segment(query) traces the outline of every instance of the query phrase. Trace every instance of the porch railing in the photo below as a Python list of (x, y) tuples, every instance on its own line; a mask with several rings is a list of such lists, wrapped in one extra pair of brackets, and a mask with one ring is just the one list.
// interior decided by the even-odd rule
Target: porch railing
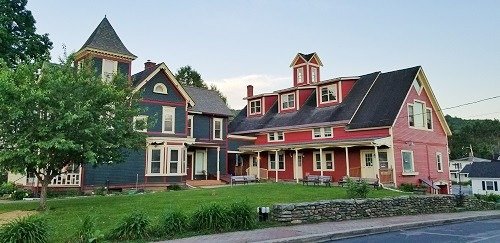
[(361, 167), (351, 167), (353, 168), (349, 168), (349, 173), (350, 177), (361, 177)]
[(260, 171), (260, 179), (268, 179), (268, 170), (263, 168), (259, 168), (259, 169), (255, 167), (248, 167), (246, 170), (246, 175), (253, 175), (257, 176), (258, 175), (258, 171)]
[(50, 186), (80, 186), (80, 174), (78, 173), (64, 173), (53, 178), (51, 183)]
[(393, 176), (393, 169), (391, 168), (386, 168), (382, 169), (383, 168), (379, 169), (380, 175), (380, 183), (394, 183)]

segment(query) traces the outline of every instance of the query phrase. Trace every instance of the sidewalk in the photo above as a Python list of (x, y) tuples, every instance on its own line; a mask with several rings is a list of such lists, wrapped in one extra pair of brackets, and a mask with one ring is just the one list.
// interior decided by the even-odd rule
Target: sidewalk
[(219, 234), (198, 236), (170, 241), (164, 242), (300, 242), (325, 241), (361, 235), (380, 233), (404, 229), (424, 227), (437, 225), (476, 220), (500, 218), (500, 210), (494, 211), (473, 211), (454, 213), (433, 214), (391, 217), (354, 220), (335, 222), (326, 222), (315, 224), (307, 224), (260, 229), (249, 231), (234, 232)]

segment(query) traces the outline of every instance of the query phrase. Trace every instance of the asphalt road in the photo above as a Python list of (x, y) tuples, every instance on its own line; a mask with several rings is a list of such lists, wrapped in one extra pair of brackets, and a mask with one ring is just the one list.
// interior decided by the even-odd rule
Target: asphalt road
[(420, 243), (435, 242), (478, 242), (485, 243), (493, 242), (497, 243), (500, 242), (500, 219), (494, 219), (492, 220), (476, 221), (444, 225), (411, 230), (407, 230), (364, 236), (336, 241), (333, 242), (358, 243), (363, 243), (368, 242), (372, 243), (407, 242), (416, 242)]

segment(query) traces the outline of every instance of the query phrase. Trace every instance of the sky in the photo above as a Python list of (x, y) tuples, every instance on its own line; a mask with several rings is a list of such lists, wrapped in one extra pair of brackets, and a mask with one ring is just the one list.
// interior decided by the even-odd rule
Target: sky
[[(172, 72), (185, 65), (189, 65), (199, 72), (207, 83), (216, 84), (227, 97), (231, 108), (239, 109), (245, 106), (246, 85), (253, 84), (255, 94), (274, 91), (292, 86), (292, 71), (289, 65), (298, 52), (306, 53), (317, 52), (324, 65), (320, 70), (322, 79), (346, 76), (356, 76), (378, 71), (389, 71), (421, 65), (442, 109), (499, 95), (500, 45), (500, 1), (335, 1), (264, 0), (260, 1), (217, 0), (209, 1), (128, 1), (118, 0), (96, 1), (30, 0), (27, 7), (36, 19), (37, 33), (47, 33), (54, 44), (51, 54), (55, 62), (63, 53), (63, 45), (68, 52), (78, 51), (105, 15), (127, 48), (138, 57), (132, 64), (133, 73), (141, 71), (146, 60), (165, 62)], [(443, 113), (468, 119), (500, 119), (500, 97), (475, 104), (447, 110)]]

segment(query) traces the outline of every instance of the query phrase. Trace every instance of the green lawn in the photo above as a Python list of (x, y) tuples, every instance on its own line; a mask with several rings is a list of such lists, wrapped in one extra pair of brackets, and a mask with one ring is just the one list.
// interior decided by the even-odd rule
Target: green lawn
[[(193, 211), (201, 205), (214, 202), (227, 204), (244, 200), (254, 207), (263, 206), (270, 206), (277, 203), (302, 202), (332, 199), (346, 198), (345, 189), (340, 187), (306, 186), (291, 184), (283, 184), (266, 183), (253, 185), (242, 185), (210, 189), (198, 189), (150, 193), (139, 195), (96, 196), (83, 198), (53, 199), (48, 201), (49, 211), (43, 214), (48, 220), (53, 229), (52, 242), (67, 242), (80, 224), (86, 214), (94, 217), (99, 228), (106, 232), (117, 225), (117, 221), (135, 210), (139, 210), (145, 212), (153, 219), (157, 218), (161, 213), (170, 208), (187, 212)], [(35, 210), (38, 204), (34, 202), (20, 202), (18, 203), (0, 204), (0, 213), (16, 210)], [(370, 191), (369, 197), (385, 197), (402, 195), (400, 193), (383, 189)]]

